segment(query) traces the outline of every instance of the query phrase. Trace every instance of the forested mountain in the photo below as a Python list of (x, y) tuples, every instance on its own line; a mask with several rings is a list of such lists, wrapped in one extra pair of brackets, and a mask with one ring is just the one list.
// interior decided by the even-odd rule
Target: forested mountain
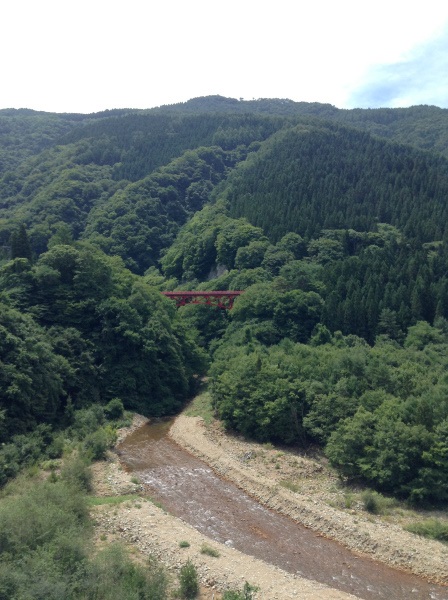
[(105, 115), (120, 114), (127, 111), (106, 111), (106, 113), (98, 113), (94, 115), (46, 113), (24, 108), (20, 109), (0, 109), (0, 175), (15, 169), (26, 159), (52, 146), (67, 133), (72, 129), (84, 123), (101, 118)]
[(435, 150), (448, 156), (448, 111), (435, 106), (415, 106), (407, 108), (351, 109), (339, 109), (329, 104), (301, 102), (296, 102), (286, 99), (269, 99), (239, 100), (217, 96), (211, 96), (203, 98), (196, 98), (184, 103), (161, 107), (158, 111), (169, 112), (193, 113), (200, 114), (206, 112), (246, 114), (264, 114), (294, 117), (315, 117), (321, 120), (330, 120), (368, 131), (373, 134), (390, 139), (397, 142), (409, 144), (422, 149)]
[[(319, 443), (342, 474), (417, 501), (448, 499), (446, 374), (448, 342), (448, 240), (447, 217), (448, 181), (448, 112), (425, 106), (406, 109), (340, 110), (329, 105), (274, 99), (243, 101), (215, 96), (151, 110), (120, 110), (88, 115), (59, 115), (21, 111), (0, 111), (0, 435), (4, 442), (47, 423), (55, 429), (70, 421), (71, 410), (120, 398), (126, 406), (155, 416), (177, 411), (209, 365), (216, 411), (228, 426), (259, 439), (301, 444)], [(190, 305), (178, 311), (158, 293), (162, 289), (245, 289), (230, 314)]]
[(444, 239), (446, 222), (446, 200), (448, 189), (448, 163), (445, 159), (416, 151), (408, 147), (389, 143), (366, 134), (340, 126), (311, 126), (301, 125), (277, 134), (230, 176), (225, 194), (232, 216), (248, 218), (253, 224), (261, 226), (273, 240), (277, 240), (288, 231), (293, 230), (310, 239), (316, 237), (322, 229), (354, 229), (360, 231), (373, 231), (376, 223), (388, 223), (400, 228), (409, 240), (418, 243)]

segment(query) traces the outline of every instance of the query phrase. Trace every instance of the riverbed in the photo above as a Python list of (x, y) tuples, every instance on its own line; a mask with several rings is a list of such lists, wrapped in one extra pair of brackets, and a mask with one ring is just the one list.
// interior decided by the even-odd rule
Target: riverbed
[(360, 598), (421, 599), (448, 600), (447, 588), (430, 583), (420, 578), (389, 567), (351, 552), (338, 543), (334, 542), (259, 504), (224, 477), (218, 477), (210, 467), (173, 442), (167, 435), (170, 423), (143, 426), (125, 439), (119, 448), (122, 461), (143, 483), (148, 494), (160, 502), (167, 511), (193, 526), (210, 539), (276, 566), (288, 572), (355, 595)]

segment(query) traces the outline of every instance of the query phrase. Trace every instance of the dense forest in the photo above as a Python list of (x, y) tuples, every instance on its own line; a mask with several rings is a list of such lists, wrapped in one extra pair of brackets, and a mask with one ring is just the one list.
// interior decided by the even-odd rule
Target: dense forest
[[(91, 115), (61, 115), (23, 110), (0, 110), (0, 460), (1, 485), (42, 452), (57, 455), (60, 432), (76, 425), (78, 414), (120, 406), (154, 416), (177, 413), (194, 392), (201, 376), (209, 374), (215, 412), (227, 427), (258, 440), (321, 447), (341, 476), (419, 504), (448, 501), (448, 214), (448, 111), (423, 105), (406, 109), (340, 110), (329, 105), (274, 99), (244, 101), (214, 96), (150, 110), (113, 110)], [(190, 305), (177, 310), (159, 291), (178, 289), (244, 289), (231, 312)]]

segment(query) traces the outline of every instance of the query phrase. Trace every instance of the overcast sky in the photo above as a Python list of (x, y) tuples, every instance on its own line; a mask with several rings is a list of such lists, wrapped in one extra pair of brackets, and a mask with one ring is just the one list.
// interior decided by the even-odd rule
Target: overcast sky
[(193, 97), (215, 94), (237, 98), (289, 98), (296, 101), (326, 102), (342, 108), (432, 104), (448, 108), (448, 3), (432, 0), (412, 5), (408, 0), (377, 0), (371, 3), (360, 0), (269, 0), (164, 0), (3, 0), (0, 25), (0, 48), (2, 60), (0, 83), (0, 108), (23, 107), (56, 112), (90, 112), (121, 107), (144, 108), (185, 101)]

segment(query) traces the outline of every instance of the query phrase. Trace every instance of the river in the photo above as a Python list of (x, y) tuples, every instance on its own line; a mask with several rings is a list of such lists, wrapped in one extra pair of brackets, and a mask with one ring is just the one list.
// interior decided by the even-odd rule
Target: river
[(136, 474), (144, 484), (147, 492), (169, 512), (189, 523), (201, 532), (216, 541), (234, 547), (240, 551), (303, 577), (317, 581), (367, 600), (374, 599), (401, 600), (448, 600), (448, 588), (429, 583), (419, 577), (396, 570), (367, 558), (357, 556), (336, 542), (329, 540), (283, 516), (260, 505), (230, 482), (217, 476), (208, 465), (191, 455), (176, 444), (167, 435), (170, 422), (144, 425), (128, 437), (119, 447), (122, 463)]

